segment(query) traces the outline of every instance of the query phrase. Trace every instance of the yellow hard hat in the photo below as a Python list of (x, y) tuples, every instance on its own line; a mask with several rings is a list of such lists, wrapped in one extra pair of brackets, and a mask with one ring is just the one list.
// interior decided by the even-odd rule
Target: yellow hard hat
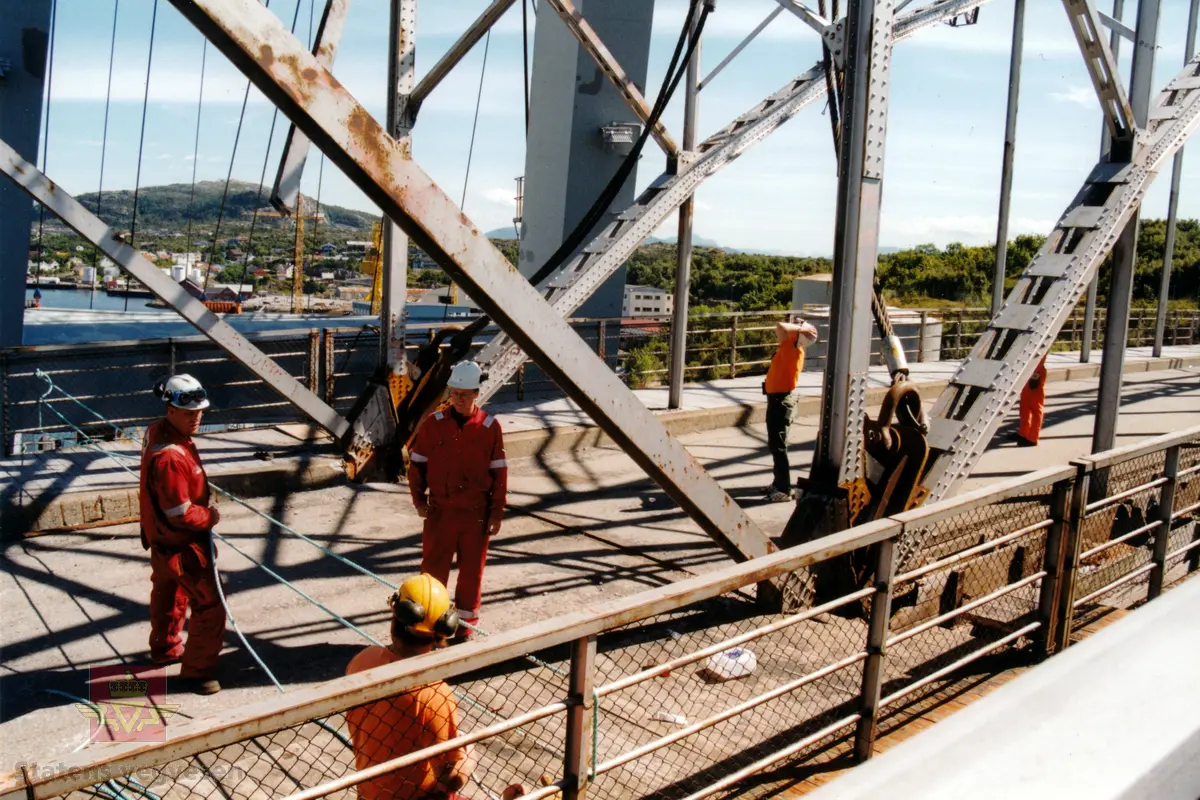
[(393, 634), (402, 631), (425, 638), (447, 638), (454, 635), (458, 626), (458, 614), (444, 585), (430, 574), (422, 574), (405, 580), (389, 600), (393, 613)]

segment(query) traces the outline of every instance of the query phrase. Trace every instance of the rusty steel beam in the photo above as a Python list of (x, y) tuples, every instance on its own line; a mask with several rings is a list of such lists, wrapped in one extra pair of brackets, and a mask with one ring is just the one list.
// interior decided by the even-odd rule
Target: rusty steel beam
[[(303, 172), (310, 146), (309, 139), (292, 124), (289, 128), (270, 200), (273, 206), (282, 213), (303, 212), (296, 208)], [(351, 0), (328, 0), (317, 30), (313, 45), (313, 55), (327, 69), (332, 69), (345, 24)]]
[(121, 239), (116, 231), (51, 181), (32, 164), (21, 157), (8, 143), (0, 139), (0, 170), (19, 187), (86, 239), (206, 336), (323, 428), (340, 439), (352, 429), (346, 420), (228, 324), (147, 259), (135, 248)]
[(767, 555), (776, 549), (766, 535), (655, 417), (521, 275), (417, 164), (405, 157), (404, 149), (257, 0), (171, 0), (172, 4), (218, 48), (360, 188), (427, 253), (507, 332), (572, 399), (736, 561)]

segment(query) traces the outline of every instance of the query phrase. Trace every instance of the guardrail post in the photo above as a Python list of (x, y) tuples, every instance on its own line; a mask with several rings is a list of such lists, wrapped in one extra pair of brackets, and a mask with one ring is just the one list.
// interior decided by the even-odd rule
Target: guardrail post
[(563, 796), (567, 800), (581, 800), (586, 797), (591, 771), (594, 766), (592, 762), (592, 716), (595, 702), (593, 694), (594, 665), (597, 647), (596, 636), (587, 636), (576, 640), (572, 643), (565, 742)]
[(334, 331), (327, 328), (324, 332), (324, 373), (325, 403), (332, 406), (333, 402), (335, 385), (335, 365), (336, 343)]
[(1148, 589), (1148, 600), (1153, 600), (1161, 594), (1165, 576), (1166, 555), (1171, 531), (1181, 447), (1177, 445), (1166, 449), (1163, 476), (1167, 481), (1161, 488), (1158, 512), (1159, 526), (1154, 534), (1152, 557), (1154, 567), (1150, 573)]
[(307, 384), (308, 389), (315, 394), (318, 390), (319, 372), (320, 334), (319, 330), (314, 328), (309, 333), (309, 342)]
[(731, 318), (730, 331), (730, 378), (736, 377), (737, 369), (737, 351), (738, 325), (739, 317), (737, 313), (734, 313)]
[(168, 357), (169, 375), (172, 376), (177, 373), (177, 356), (176, 345), (173, 338), (168, 338)]
[(1064, 547), (1071, 538), (1069, 534), (1072, 525), (1070, 503), (1074, 482), (1071, 478), (1053, 484), (1049, 513), (1053, 523), (1046, 536), (1043, 570), (1048, 574), (1041, 580), (1038, 610), (1037, 614), (1041, 625), (1035, 635), (1034, 649), (1037, 659), (1046, 658), (1054, 652), (1058, 596), (1064, 587), (1064, 565), (1069, 559)]
[(526, 364), (522, 363), (517, 369), (516, 382), (517, 400), (525, 400), (525, 372)]
[(916, 352), (916, 361), (922, 364), (925, 360), (926, 336), (926, 330), (928, 322), (928, 312), (923, 309), (920, 313), (918, 338)]
[(865, 761), (871, 757), (876, 736), (887, 641), (889, 630), (895, 570), (895, 536), (879, 541), (877, 555), (874, 585), (876, 593), (872, 598), (867, 643), (868, 655), (864, 663), (862, 683), (860, 717), (857, 726), (855, 744), (855, 755), (857, 762)]
[(1070, 502), (1064, 526), (1062, 551), (1064, 555), (1061, 572), (1060, 586), (1056, 593), (1055, 623), (1052, 627), (1053, 652), (1059, 653), (1069, 645), (1074, 606), (1075, 583), (1082, 543), (1082, 533), (1091, 467), (1088, 462), (1072, 461), (1077, 470), (1070, 497)]
[(597, 353), (601, 361), (607, 363), (606, 354), (606, 323), (604, 319), (597, 320)]

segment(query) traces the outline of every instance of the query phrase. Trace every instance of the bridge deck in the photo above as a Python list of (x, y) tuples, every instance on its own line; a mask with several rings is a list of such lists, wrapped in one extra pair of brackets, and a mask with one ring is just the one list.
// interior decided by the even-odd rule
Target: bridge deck
[[(603, 448), (548, 455), (514, 464), (511, 483), (513, 509), (492, 548), (487, 576), (483, 625), (488, 630), (505, 630), (726, 564), (724, 555), (655, 487), (639, 475), (621, 451)], [(0, 763), (9, 766), (24, 759), (46, 760), (84, 743), (88, 723), (69, 702), (42, 691), (50, 688), (84, 695), (87, 666), (145, 662), (148, 569), (133, 524), (76, 533), (48, 535), (8, 545), (0, 588), (7, 623), (0, 635), (6, 670), (1, 676)], [(337, 677), (363, 641), (227, 549), (220, 558), (233, 612), (259, 653), (289, 689)], [(420, 523), (399, 487), (373, 485), (277, 495), (253, 503), (393, 582), (418, 568)], [(250, 514), (226, 505), (222, 528), (240, 546), (376, 637), (385, 636), (385, 589)], [(974, 480), (980, 484), (1068, 460), (1088, 450), (1095, 380), (1051, 382), (1043, 444), (1035, 450), (1017, 448), (1001, 437), (984, 459)], [(770, 463), (761, 426), (688, 434), (683, 440), (762, 525), (779, 526), (790, 510), (788, 504), (762, 505), (758, 490), (767, 483)], [(1200, 423), (1200, 370), (1192, 369), (1130, 376), (1121, 421), (1122, 443)], [(185, 697), (181, 717), (197, 717), (239, 707), (276, 693), (243, 649), (232, 645), (223, 657), (225, 691), (210, 698)], [(794, 429), (794, 464), (805, 464), (811, 451), (815, 417), (798, 417)], [(655, 721), (646, 726), (661, 735), (670, 729)]]

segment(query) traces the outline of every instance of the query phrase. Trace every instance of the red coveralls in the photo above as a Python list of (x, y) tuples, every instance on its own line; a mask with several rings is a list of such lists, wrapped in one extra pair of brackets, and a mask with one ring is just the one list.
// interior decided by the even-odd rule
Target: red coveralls
[(1046, 356), (1039, 363), (1029, 381), (1023, 389), (1020, 396), (1019, 409), (1020, 420), (1018, 434), (1023, 439), (1034, 444), (1038, 443), (1043, 422), (1044, 410), (1046, 393), (1045, 388), (1047, 373), (1045, 366)]
[(410, 490), (415, 504), (427, 501), (429, 508), (423, 530), (421, 569), (447, 585), (452, 559), (457, 554), (459, 572), (455, 592), (455, 601), (461, 619), (473, 625), (477, 623), (481, 604), (482, 578), (487, 552), (489, 524), (501, 520), (506, 501), (507, 467), (501, 429), (494, 417), (478, 408), (460, 429), (449, 409), (436, 412), (421, 423), (410, 453), (412, 468), (409, 477)]
[[(143, 445), (139, 497), (143, 547), (150, 549), (151, 581), (150, 614), (151, 618), (150, 651), (154, 660), (167, 660), (182, 655), (181, 677), (213, 678), (223, 643), (226, 616), (218, 595), (215, 570), (210, 558), (209, 543), (212, 516), (206, 477), (195, 444), (163, 419), (149, 426)], [(186, 648), (182, 643), (182, 632), (190, 602), (192, 614)]]

